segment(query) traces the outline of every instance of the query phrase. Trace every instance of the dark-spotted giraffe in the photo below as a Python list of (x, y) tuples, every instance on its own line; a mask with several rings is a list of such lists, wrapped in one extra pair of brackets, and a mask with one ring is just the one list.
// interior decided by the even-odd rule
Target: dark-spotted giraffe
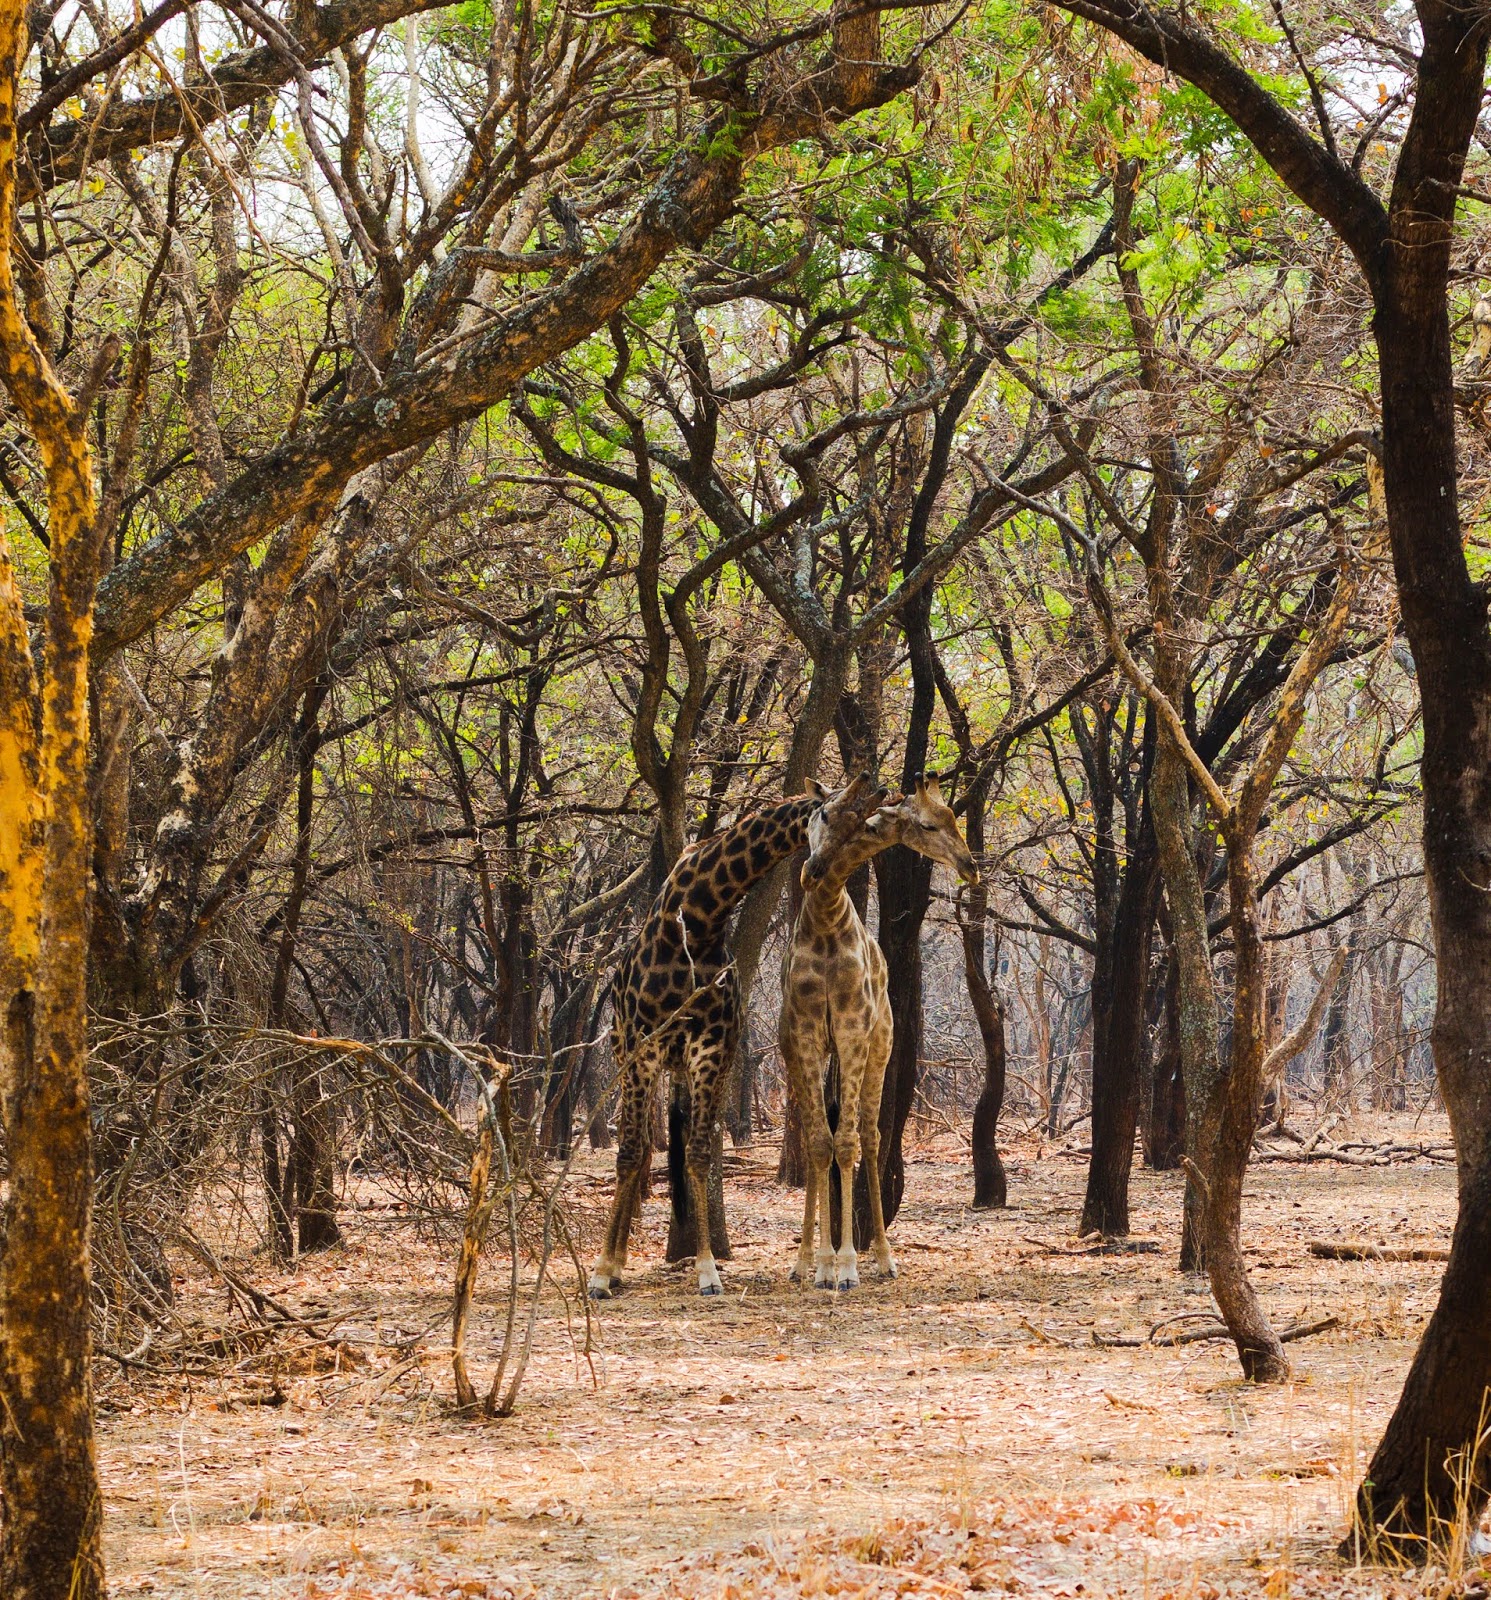
[[(696, 1266), (701, 1295), (719, 1295), (723, 1290), (707, 1233), (707, 1170), (720, 1093), (736, 1053), (740, 1027), (738, 983), (727, 943), (730, 914), (752, 885), (783, 860), (807, 844), (809, 821), (835, 798), (810, 781), (808, 794), (753, 814), (692, 847), (680, 857), (613, 978), (612, 1050), (621, 1075), (616, 1188), (602, 1251), (589, 1281), (590, 1296), (605, 1299), (618, 1288), (627, 1257), (628, 1232), (649, 1160), (647, 1102), (662, 1070), (688, 1085), (689, 1123), (685, 1151), (688, 1203), (697, 1222)], [(840, 797), (868, 795), (874, 788), (863, 776), (840, 791)]]
[[(948, 866), (968, 882), (977, 882), (977, 868), (935, 777), (926, 776), (912, 794), (880, 804), (884, 791), (858, 802), (836, 797), (809, 821), (809, 858), (801, 874), (805, 895), (784, 960), (779, 1039), (791, 1091), (801, 1114), (808, 1167), (803, 1228), (794, 1278), (827, 1289), (853, 1289), (860, 1282), (848, 1205), (841, 1208), (841, 1238), (836, 1249), (829, 1235), (829, 1167), (836, 1161), (844, 1197), (850, 1194), (855, 1161), (862, 1155), (870, 1174), (871, 1250), (882, 1273), (893, 1278), (897, 1271), (885, 1231), (878, 1174), (879, 1110), (893, 1035), (885, 959), (845, 891), (846, 881), (859, 865), (897, 842)], [(829, 1130), (823, 1091), (823, 1074), (831, 1046), (838, 1056), (840, 1113), (836, 1130)]]

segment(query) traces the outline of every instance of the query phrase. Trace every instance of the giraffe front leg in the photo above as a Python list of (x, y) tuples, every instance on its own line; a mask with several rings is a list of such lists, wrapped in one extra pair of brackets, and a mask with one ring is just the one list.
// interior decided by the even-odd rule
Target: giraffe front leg
[(872, 1067), (877, 1037), (866, 1028), (867, 1014), (863, 1001), (852, 995), (841, 1004), (834, 1015), (834, 1031), (840, 1065), (839, 1080), (840, 1111), (834, 1137), (834, 1160), (840, 1187), (840, 1236), (835, 1254), (836, 1288), (843, 1292), (857, 1288), (860, 1282), (853, 1224), (853, 1177), (861, 1146), (862, 1104), (868, 1075)]
[(804, 1214), (797, 1261), (790, 1274), (790, 1281), (805, 1284), (812, 1280), (814, 1269), (813, 1247), (817, 1228), (817, 1201), (816, 1164), (809, 1140), (804, 1136), (804, 1151), (807, 1170), (804, 1183)]
[(700, 1295), (708, 1297), (722, 1295), (723, 1287), (713, 1253), (709, 1225), (708, 1195), (709, 1151), (707, 1146), (702, 1156), (697, 1156), (691, 1147), (687, 1160), (687, 1176), (696, 1236), (695, 1263)]
[(641, 1187), (650, 1157), (650, 1150), (644, 1146), (640, 1152), (617, 1151), (617, 1183), (602, 1250), (588, 1282), (588, 1295), (595, 1300), (610, 1298), (621, 1286), (621, 1273), (626, 1266), (630, 1225), (637, 1210)]
[(808, 1180), (813, 1187), (818, 1215), (817, 1240), (813, 1281), (816, 1288), (832, 1291), (837, 1285), (837, 1262), (831, 1232), (831, 1214), (829, 1188), (829, 1173), (832, 1162), (832, 1143), (825, 1119), (820, 1140), (815, 1139)]
[(734, 1014), (735, 998), (733, 991), (719, 996), (720, 1013), (717, 1018), (704, 1018), (710, 1024), (694, 1042), (687, 1060), (689, 1084), (689, 1125), (684, 1159), (695, 1241), (695, 1262), (700, 1295), (710, 1297), (724, 1294), (712, 1247), (709, 1206), (709, 1178), (720, 1094), (728, 1067), (734, 1058), (738, 1032)]
[(804, 1217), (796, 1265), (790, 1274), (791, 1282), (823, 1284), (815, 1260), (815, 1243), (820, 1226), (826, 1234), (828, 1224), (826, 1188), (820, 1205), (820, 1174), (825, 1172), (832, 1153), (832, 1142), (824, 1106), (820, 1064), (828, 1047), (821, 1015), (800, 1005), (801, 997), (784, 982), (783, 1012), (779, 1026), (779, 1038), (791, 1102), (798, 1112), (804, 1160)]
[(846, 1139), (842, 1127), (835, 1141), (834, 1159), (840, 1185), (840, 1224), (841, 1236), (835, 1252), (835, 1287), (840, 1291), (848, 1291), (858, 1287), (860, 1282), (853, 1232), (853, 1178), (859, 1142), (852, 1129)]

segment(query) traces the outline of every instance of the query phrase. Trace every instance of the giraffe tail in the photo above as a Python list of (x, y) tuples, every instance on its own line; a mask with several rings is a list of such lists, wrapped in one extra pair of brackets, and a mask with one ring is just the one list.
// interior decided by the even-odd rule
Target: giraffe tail
[(690, 1103), (687, 1087), (678, 1083), (673, 1088), (670, 1098), (668, 1120), (668, 1165), (672, 1210), (678, 1225), (680, 1237), (687, 1238), (689, 1223), (689, 1189), (686, 1166), (686, 1144), (690, 1119)]

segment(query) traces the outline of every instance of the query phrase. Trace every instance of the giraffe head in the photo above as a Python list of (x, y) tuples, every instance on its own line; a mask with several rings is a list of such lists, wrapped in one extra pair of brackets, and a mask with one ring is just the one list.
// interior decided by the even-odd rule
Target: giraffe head
[(809, 857), (802, 874), (803, 887), (810, 889), (824, 876), (829, 860), (846, 844), (863, 832), (867, 818), (887, 799), (887, 790), (875, 782), (868, 773), (861, 773), (842, 789), (831, 793), (813, 779), (807, 779), (806, 792), (820, 803), (809, 819), (807, 834)]
[(919, 777), (911, 794), (893, 797), (868, 816), (864, 824), (866, 831), (891, 843), (899, 843), (952, 869), (965, 882), (974, 886), (979, 880), (977, 866), (963, 838), (955, 814), (945, 802), (937, 775), (928, 773)]

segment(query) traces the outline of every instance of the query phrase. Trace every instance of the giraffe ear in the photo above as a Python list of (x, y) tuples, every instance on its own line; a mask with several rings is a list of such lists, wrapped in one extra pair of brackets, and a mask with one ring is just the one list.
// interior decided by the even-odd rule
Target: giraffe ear
[(939, 774), (931, 772), (925, 772), (919, 775), (917, 782), (917, 792), (936, 803), (943, 803)]
[(805, 780), (804, 790), (807, 795), (821, 802), (826, 801), (829, 797), (829, 793), (815, 778), (809, 777)]

